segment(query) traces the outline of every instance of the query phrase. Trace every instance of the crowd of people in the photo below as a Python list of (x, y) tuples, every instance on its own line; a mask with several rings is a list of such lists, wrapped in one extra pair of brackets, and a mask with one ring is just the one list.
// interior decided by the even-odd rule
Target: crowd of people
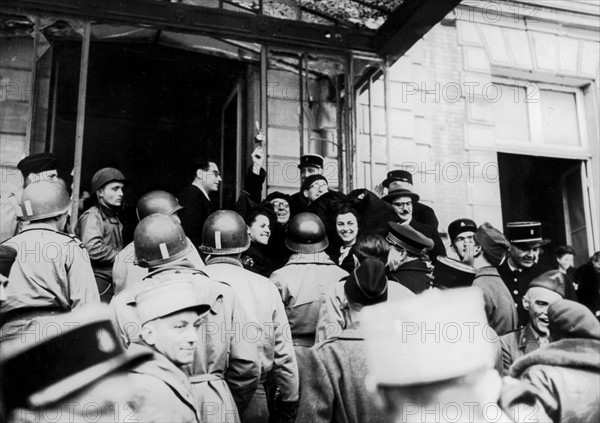
[(543, 238), (541, 221), (527, 220), (507, 223), (503, 229), (461, 216), (446, 228), (450, 243), (444, 246), (435, 210), (421, 202), (407, 170), (392, 170), (375, 190), (358, 189), (346, 194), (330, 189), (321, 155), (308, 154), (299, 158), (300, 190), (293, 195), (273, 191), (263, 198), (266, 176), (264, 151), (259, 145), (252, 153), (252, 162), (234, 208), (218, 209), (215, 197), (223, 181), (216, 161), (204, 158), (194, 162), (190, 184), (177, 194), (156, 190), (142, 194), (136, 205), (137, 223), (131, 240), (125, 237), (121, 215), (127, 178), (116, 168), (99, 169), (89, 184), (93, 204), (74, 221), (70, 219), (73, 203), (65, 182), (58, 177), (56, 156), (44, 153), (27, 157), (18, 164), (25, 186), (2, 202), (2, 237), (0, 247), (0, 418), (6, 422), (75, 421), (199, 422), (366, 422), (481, 421), (591, 422), (600, 421), (600, 251), (575, 270), (575, 250), (568, 245), (557, 248), (555, 268), (540, 264), (540, 254), (549, 241)]

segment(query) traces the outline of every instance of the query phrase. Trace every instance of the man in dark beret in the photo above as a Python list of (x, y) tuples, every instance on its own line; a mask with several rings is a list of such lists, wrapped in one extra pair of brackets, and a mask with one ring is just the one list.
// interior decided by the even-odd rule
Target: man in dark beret
[(2, 224), (0, 228), (0, 243), (14, 236), (21, 230), (22, 226), (18, 218), (21, 217), (21, 198), (25, 187), (31, 183), (43, 180), (51, 182), (57, 182), (58, 178), (57, 170), (57, 161), (55, 155), (48, 153), (41, 153), (25, 157), (16, 165), (23, 177), (23, 186), (5, 198), (0, 199), (0, 214)]

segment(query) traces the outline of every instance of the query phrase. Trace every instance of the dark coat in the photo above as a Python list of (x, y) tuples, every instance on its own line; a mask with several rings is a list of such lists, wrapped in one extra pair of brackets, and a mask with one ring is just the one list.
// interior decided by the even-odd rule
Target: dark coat
[(501, 336), (500, 340), (502, 360), (502, 375), (508, 375), (511, 365), (518, 359), (524, 355), (536, 350), (541, 346), (539, 340), (530, 324), (528, 324), (524, 327)]
[(510, 370), (511, 376), (521, 378), (535, 387), (539, 401), (553, 422), (600, 422), (600, 340), (574, 338), (561, 340), (549, 344), (523, 357), (514, 363)]
[(515, 330), (517, 327), (517, 312), (510, 293), (495, 268), (491, 266), (478, 269), (475, 278), (473, 282), (473, 286), (477, 286), (483, 291), (484, 297), (485, 310), (489, 325), (500, 336)]
[(202, 232), (204, 223), (210, 214), (217, 210), (217, 206), (205, 196), (203, 192), (196, 185), (189, 185), (181, 191), (178, 198), (180, 203), (184, 208), (179, 214), (184, 232), (197, 249), (202, 243)]
[(401, 265), (393, 274), (394, 279), (398, 282), (412, 291), (413, 293), (418, 294), (430, 288), (433, 281), (431, 277), (432, 271), (425, 262), (418, 260), (412, 260)]
[(422, 223), (416, 220), (413, 215), (413, 218), (409, 224), (412, 228), (429, 238), (434, 242), (434, 248), (430, 251), (429, 256), (432, 261), (439, 255), (444, 257), (446, 254), (446, 249), (436, 228), (432, 226)]
[(389, 418), (380, 411), (366, 387), (365, 379), (368, 374), (364, 341), (355, 330), (344, 330), (340, 336), (316, 345), (312, 348), (306, 350), (306, 366), (301, 374), (300, 393), (301, 401), (296, 422), (388, 422)]
[(591, 261), (589, 261), (577, 269), (575, 273), (575, 279), (579, 285), (578, 297), (580, 302), (591, 310), (597, 318), (600, 318), (600, 273), (595, 270)]
[(242, 253), (241, 257), (241, 261), (245, 269), (249, 270), (262, 276), (268, 278), (274, 270), (265, 245), (259, 244), (251, 240), (250, 248)]
[(439, 226), (439, 222), (435, 213), (433, 209), (425, 204), (418, 202), (413, 205), (413, 218), (419, 222), (425, 224), (429, 225), (433, 227), (437, 230)]

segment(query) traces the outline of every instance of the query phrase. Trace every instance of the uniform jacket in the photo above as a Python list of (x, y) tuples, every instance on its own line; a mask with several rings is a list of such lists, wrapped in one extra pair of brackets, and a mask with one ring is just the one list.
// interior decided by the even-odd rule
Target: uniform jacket
[(18, 219), (22, 214), (20, 201), (23, 193), (24, 188), (20, 188), (15, 192), (11, 193), (8, 197), (0, 198), (0, 220), (1, 224), (0, 231), (0, 244), (20, 232), (22, 224)]
[(536, 389), (538, 399), (553, 422), (600, 422), (600, 341), (595, 339), (586, 339), (572, 338), (553, 342), (523, 357), (514, 363), (510, 370), (512, 377), (518, 377), (533, 385)]
[(184, 231), (197, 249), (202, 243), (202, 231), (204, 223), (208, 216), (216, 210), (216, 207), (196, 185), (191, 184), (181, 191), (178, 198), (180, 203), (184, 208), (179, 214)]
[(431, 270), (426, 263), (420, 260), (414, 260), (403, 263), (393, 274), (394, 279), (406, 288), (410, 289), (413, 293), (418, 294), (430, 288), (432, 281), (429, 276), (431, 274)]
[(269, 378), (280, 392), (282, 401), (294, 402), (298, 400), (298, 368), (289, 331), (289, 325), (282, 302), (277, 289), (272, 282), (268, 279), (244, 269), (239, 261), (230, 257), (211, 256), (207, 261), (207, 266), (202, 270), (210, 277), (218, 281), (225, 281), (231, 286), (242, 302), (249, 319), (252, 324), (250, 329), (254, 329), (258, 332), (249, 332), (244, 329), (245, 335), (258, 349), (261, 364), (260, 383), (264, 384)]
[(420, 202), (416, 202), (418, 203), (413, 204), (413, 218), (418, 222), (434, 227), (437, 231), (439, 224), (439, 222), (435, 213), (433, 209), (427, 205)]
[(272, 274), (271, 279), (279, 291), (287, 314), (294, 343), (311, 347), (314, 342), (321, 304), (324, 300), (326, 292), (343, 278), (349, 274), (334, 264), (324, 252), (315, 254), (293, 254), (285, 266)]
[(140, 291), (160, 282), (160, 276), (176, 272), (197, 281), (198, 287), (209, 290), (207, 295), (212, 299), (211, 310), (205, 317), (199, 330), (199, 339), (192, 364), (182, 369), (191, 379), (194, 394), (200, 403), (210, 404), (209, 408), (203, 407), (201, 411), (202, 421), (211, 422), (223, 422), (238, 421), (238, 408), (242, 412), (251, 398), (258, 384), (260, 375), (260, 364), (258, 350), (252, 341), (239, 335), (239, 329), (252, 324), (247, 315), (238, 297), (227, 283), (208, 280), (199, 276), (199, 271), (192, 268), (189, 262), (178, 267), (166, 267), (155, 270), (147, 275), (155, 277), (145, 279), (114, 297), (110, 305), (114, 321), (124, 345), (139, 342), (139, 322), (134, 305), (135, 295)]
[(600, 318), (600, 273), (595, 270), (591, 261), (589, 261), (577, 269), (575, 273), (575, 279), (579, 284), (578, 297), (580, 302), (591, 310), (597, 318)]
[(524, 355), (536, 350), (540, 347), (539, 337), (531, 326), (531, 324), (528, 324), (524, 327), (501, 336), (500, 340), (502, 360), (502, 375), (508, 375), (512, 364)]
[[(348, 300), (345, 293), (344, 288), (347, 278), (345, 278), (331, 287), (326, 294), (320, 308), (318, 322), (316, 337), (316, 342), (322, 342), (330, 338), (338, 336), (344, 329), (357, 329), (359, 326), (359, 313), (363, 309), (363, 305)], [(396, 301), (412, 297), (414, 294), (409, 289), (394, 281), (388, 281), (388, 301)]]
[[(134, 243), (132, 242), (117, 254), (112, 269), (112, 274), (114, 289), (114, 293), (116, 294), (130, 287), (141, 280), (148, 275), (148, 269), (135, 265), (135, 250)], [(189, 259), (195, 269), (200, 269), (205, 266), (197, 250), (194, 248), (184, 257)], [(188, 237), (188, 242), (191, 242)]]
[(21, 308), (58, 308), (66, 311), (101, 302), (89, 258), (86, 250), (78, 239), (57, 231), (49, 225), (38, 223), (31, 223), (19, 234), (4, 243), (17, 251), (17, 256), (9, 275), (9, 283), (6, 288), (7, 300), (2, 305), (2, 313)]
[(446, 249), (442, 241), (436, 228), (427, 224), (422, 223), (416, 220), (413, 215), (413, 217), (408, 225), (425, 236), (429, 238), (434, 242), (434, 248), (430, 251), (429, 256), (432, 261), (439, 255), (444, 256), (446, 255)]
[(123, 226), (119, 219), (114, 211), (101, 205), (94, 205), (84, 212), (79, 219), (77, 224), (76, 233), (81, 240), (88, 252), (95, 274), (101, 276), (107, 280), (112, 280), (112, 269), (116, 255), (124, 248), (122, 234)]
[(201, 406), (193, 395), (191, 383), (183, 371), (161, 354), (147, 346), (135, 344), (129, 348), (133, 351), (153, 351), (153, 359), (141, 364), (130, 371), (128, 378), (135, 390), (134, 400), (136, 408), (135, 420), (142, 422), (155, 422), (159, 423), (170, 422), (201, 422), (200, 410)]
[(389, 422), (389, 418), (384, 415), (375, 404), (371, 395), (367, 391), (365, 379), (368, 374), (364, 341), (355, 330), (345, 330), (336, 337), (307, 349), (306, 356), (307, 364), (301, 378), (301, 398), (297, 422), (353, 422), (357, 423), (370, 422)]
[(489, 266), (478, 269), (472, 286), (478, 286), (483, 292), (484, 296), (485, 310), (488, 323), (495, 331), (500, 336), (515, 330), (517, 327), (518, 320), (516, 307), (508, 290), (495, 268), (491, 266)]

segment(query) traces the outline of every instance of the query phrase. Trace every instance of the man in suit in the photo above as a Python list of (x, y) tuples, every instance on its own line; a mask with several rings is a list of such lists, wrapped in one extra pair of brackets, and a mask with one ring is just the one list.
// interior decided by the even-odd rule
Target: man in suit
[(419, 195), (407, 189), (401, 188), (397, 188), (388, 191), (388, 194), (382, 198), (391, 205), (398, 216), (400, 225), (407, 225), (411, 227), (433, 241), (434, 245), (429, 254), (430, 259), (434, 260), (438, 255), (442, 256), (446, 256), (446, 250), (437, 230), (434, 226), (428, 225), (418, 221), (413, 217), (414, 206), (420, 199)]
[(181, 205), (184, 209), (180, 215), (181, 223), (187, 236), (188, 236), (197, 249), (202, 242), (202, 230), (205, 221), (210, 214), (217, 210), (217, 207), (208, 195), (218, 191), (222, 180), (217, 164), (212, 160), (205, 158), (201, 158), (194, 163), (194, 178), (191, 184), (185, 188), (180, 192), (179, 199)]
[[(413, 190), (413, 178), (411, 173), (405, 170), (393, 170), (387, 173), (387, 178), (383, 181), (382, 186), (388, 189), (388, 193), (393, 190), (400, 188), (404, 189)], [(438, 228), (439, 222), (434, 210), (430, 207), (422, 203), (417, 202), (413, 206), (413, 217), (419, 222)]]

